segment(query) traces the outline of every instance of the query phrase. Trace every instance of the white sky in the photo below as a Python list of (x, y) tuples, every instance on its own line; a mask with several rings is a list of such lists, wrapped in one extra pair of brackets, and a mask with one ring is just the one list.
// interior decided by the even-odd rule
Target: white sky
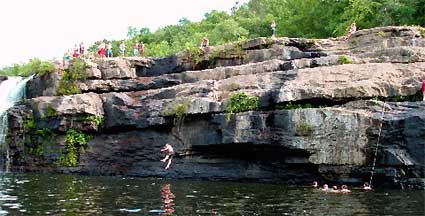
[[(11, 64), (24, 62), (33, 57), (44, 59), (50, 59), (54, 57), (61, 57), (66, 50), (71, 48), (77, 43), (83, 41), (87, 47), (94, 41), (102, 39), (122, 39), (126, 37), (128, 26), (141, 27), (148, 27), (153, 31), (160, 27), (177, 23), (181, 18), (185, 17), (192, 21), (199, 21), (203, 18), (205, 13), (215, 10), (229, 11), (237, 0), (66, 0), (0, 0), (0, 45), (1, 49), (0, 56), (0, 68)], [(241, 4), (249, 0), (239, 0)]]

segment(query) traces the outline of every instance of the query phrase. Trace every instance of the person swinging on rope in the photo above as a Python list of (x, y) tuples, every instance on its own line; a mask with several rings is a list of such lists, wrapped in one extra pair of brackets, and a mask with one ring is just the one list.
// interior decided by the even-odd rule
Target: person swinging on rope
[(174, 155), (174, 150), (172, 146), (170, 144), (166, 143), (161, 149), (160, 151), (164, 153), (166, 155), (164, 159), (161, 160), (161, 162), (167, 163), (166, 167), (164, 168), (167, 169), (170, 167), (172, 160), (172, 159)]

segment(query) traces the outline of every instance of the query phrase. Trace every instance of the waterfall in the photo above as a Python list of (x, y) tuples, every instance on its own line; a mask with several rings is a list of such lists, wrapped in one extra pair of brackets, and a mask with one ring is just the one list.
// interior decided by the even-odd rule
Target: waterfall
[[(8, 161), (9, 154), (8, 147), (4, 145), (6, 136), (8, 129), (8, 121), (7, 110), (13, 106), (23, 98), (25, 93), (25, 88), (26, 84), (29, 80), (33, 78), (33, 76), (27, 78), (17, 77), (8, 77), (8, 79), (0, 83), (0, 150), (3, 154), (6, 153), (5, 157), (0, 158), (0, 160), (6, 159)], [(6, 170), (8, 170), (7, 162), (6, 164)]]

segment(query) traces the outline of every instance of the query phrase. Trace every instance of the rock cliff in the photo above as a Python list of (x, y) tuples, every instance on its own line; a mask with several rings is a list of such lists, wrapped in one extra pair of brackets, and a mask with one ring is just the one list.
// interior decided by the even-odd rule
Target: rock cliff
[[(160, 58), (114, 58), (85, 63), (86, 78), (74, 81), (79, 94), (57, 96), (69, 70), (58, 67), (55, 72), (32, 80), (28, 85), (27, 100), (9, 110), (9, 143), (12, 170), (66, 172), (108, 175), (124, 174), (130, 176), (238, 180), (283, 181), (289, 183), (306, 183), (316, 180), (359, 184), (370, 179), (373, 162), (376, 156), (375, 182), (392, 186), (425, 187), (425, 107), (420, 90), (421, 80), (425, 78), (425, 38), (421, 38), (412, 45), (412, 38), (422, 30), (415, 27), (382, 27), (357, 31), (348, 42), (341, 39), (261, 38)], [(258, 98), (258, 107), (244, 112), (229, 113), (229, 99), (242, 92)], [(169, 171), (164, 169), (159, 148), (168, 142), (174, 146), (176, 153)]]

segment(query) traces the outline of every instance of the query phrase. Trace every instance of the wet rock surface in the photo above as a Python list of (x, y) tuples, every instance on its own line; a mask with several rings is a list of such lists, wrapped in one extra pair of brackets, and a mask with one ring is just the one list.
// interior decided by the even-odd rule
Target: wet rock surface
[[(376, 181), (389, 186), (403, 185), (421, 188), (423, 184), (425, 163), (425, 103), (421, 101), (420, 84), (425, 75), (425, 42), (422, 37), (414, 48), (410, 40), (419, 30), (413, 27), (382, 27), (358, 31), (349, 42), (338, 38), (314, 40), (298, 38), (260, 38), (244, 42), (213, 47), (203, 51), (201, 56), (185, 53), (162, 58), (116, 58), (87, 63), (88, 78), (76, 83), (82, 94), (66, 96), (53, 96), (61, 77), (60, 73), (33, 80), (29, 85), (28, 94), (31, 99), (9, 111), (10, 118), (9, 145), (13, 153), (12, 168), (16, 170), (38, 171), (73, 172), (93, 174), (180, 178), (273, 181), (284, 181), (288, 183), (304, 183), (317, 179), (345, 183), (360, 183), (369, 179), (373, 161), (377, 157)], [(66, 149), (66, 133), (70, 128), (79, 130), (92, 136), (85, 149), (78, 154), (78, 166), (69, 168), (56, 163)], [(25, 156), (25, 134), (38, 134), (24, 129), (30, 120), (35, 122), (35, 131), (45, 128), (55, 134), (54, 145), (49, 147), (42, 138), (33, 139), (45, 148), (38, 156)], [(241, 91), (259, 98), (259, 109), (226, 116), (226, 103), (231, 95)], [(171, 143), (176, 151), (171, 168), (165, 171), (159, 150), (165, 143)], [(89, 116), (102, 117), (102, 124), (98, 124)], [(178, 107), (183, 113), (178, 117)], [(377, 155), (375, 151), (379, 136)]]

